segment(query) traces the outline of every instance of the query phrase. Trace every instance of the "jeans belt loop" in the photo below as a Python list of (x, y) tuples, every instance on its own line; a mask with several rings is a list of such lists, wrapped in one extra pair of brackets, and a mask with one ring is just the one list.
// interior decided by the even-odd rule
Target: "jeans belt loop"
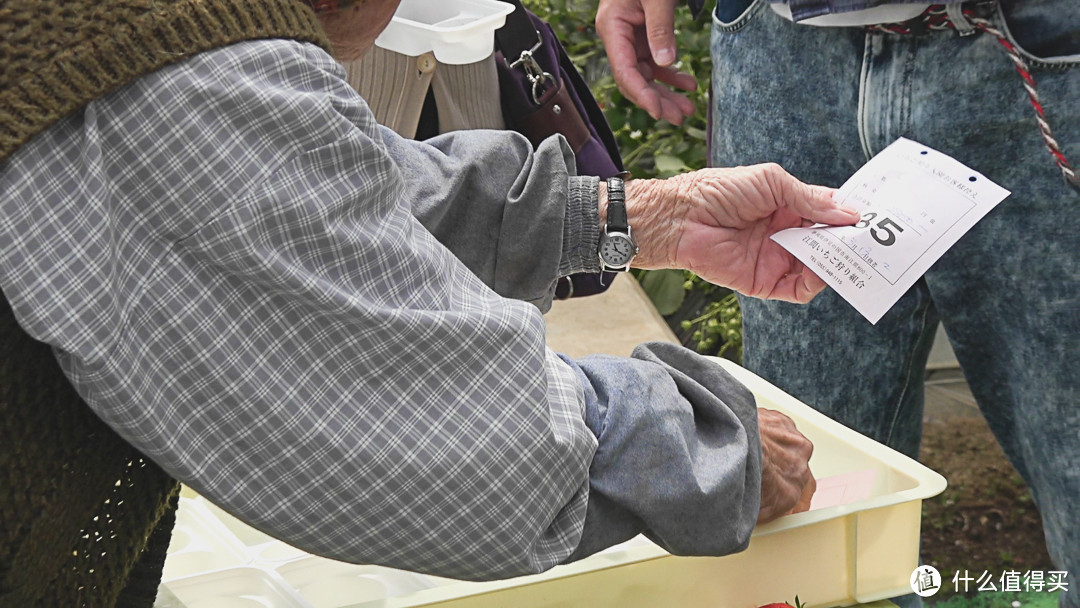
[(951, 2), (946, 4), (946, 14), (960, 36), (969, 36), (977, 33), (975, 26), (971, 23), (963, 13), (963, 9), (962, 2)]

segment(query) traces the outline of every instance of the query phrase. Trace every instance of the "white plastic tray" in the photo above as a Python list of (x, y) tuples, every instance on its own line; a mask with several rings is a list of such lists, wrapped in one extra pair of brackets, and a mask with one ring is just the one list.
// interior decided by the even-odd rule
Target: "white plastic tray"
[[(239, 567), (209, 572), (175, 580), (165, 584), (166, 594), (159, 593), (158, 604), (161, 608), (289, 608), (300, 606), (307, 608), (302, 598), (279, 579), (264, 570), (250, 567)], [(172, 605), (161, 605), (164, 594)]]
[[(248, 528), (201, 498), (183, 498), (176, 534), (196, 533), (205, 547), (215, 540), (236, 564), (201, 580), (207, 595), (199, 600), (199, 574), (166, 581), (162, 587), (189, 608), (216, 605), (196, 603), (220, 599), (239, 584), (225, 576), (231, 571), (248, 578), (259, 577), (249, 585), (270, 583), (291, 593), (282, 608), (452, 608), (655, 607), (751, 608), (770, 602), (792, 601), (796, 595), (812, 608), (853, 605), (908, 594), (910, 573), (917, 566), (922, 501), (945, 490), (945, 479), (922, 465), (831, 420), (730, 361), (715, 360), (753, 390), (760, 406), (787, 413), (816, 446), (810, 464), (817, 478), (872, 471), (873, 483), (864, 499), (784, 517), (756, 529), (746, 552), (719, 558), (672, 557), (642, 536), (583, 560), (538, 575), (487, 583), (467, 583), (373, 566), (351, 565), (307, 555)], [(171, 546), (165, 574), (177, 572), (170, 561), (192, 549)]]
[(387, 28), (376, 38), (375, 45), (408, 56), (416, 56), (432, 51), (438, 61), (449, 64), (466, 64), (481, 61), (493, 53), (494, 31), (504, 25), (506, 16), (514, 10), (513, 5), (495, 0), (402, 0)]

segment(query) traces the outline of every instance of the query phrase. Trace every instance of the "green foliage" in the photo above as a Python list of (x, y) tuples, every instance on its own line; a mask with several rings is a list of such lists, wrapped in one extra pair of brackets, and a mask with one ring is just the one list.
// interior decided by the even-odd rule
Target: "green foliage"
[(685, 287), (686, 280), (685, 271), (669, 269), (643, 272), (639, 281), (641, 286), (661, 315), (666, 316), (672, 315), (680, 308), (684, 301), (686, 292)]
[[(701, 18), (695, 22), (686, 6), (677, 8), (675, 25), (679, 56), (675, 67), (695, 76), (699, 84), (697, 89), (687, 93), (698, 111), (680, 126), (654, 119), (620, 94), (609, 71), (605, 51), (595, 28), (596, 0), (523, 0), (525, 6), (552, 25), (571, 58), (585, 76), (595, 97), (602, 107), (622, 152), (626, 168), (639, 178), (667, 177), (708, 166), (706, 116), (711, 65), (709, 50), (710, 29), (708, 17), (714, 2), (707, 2)], [(741, 360), (742, 333), (740, 312), (736, 298), (730, 291), (707, 283), (691, 273), (677, 270), (635, 271), (644, 290), (662, 316), (671, 318), (688, 300), (687, 294), (695, 290), (705, 294), (704, 305), (678, 324), (684, 331), (684, 343), (705, 354), (734, 356), (735, 360)]]
[(706, 304), (697, 317), (681, 321), (682, 330), (691, 332), (689, 345), (694, 347), (698, 352), (730, 357), (740, 363), (742, 359), (742, 319), (736, 295), (729, 290), (712, 285), (695, 277), (693, 280), (688, 280), (686, 286), (687, 290), (696, 289), (704, 291), (712, 297), (705, 297)]

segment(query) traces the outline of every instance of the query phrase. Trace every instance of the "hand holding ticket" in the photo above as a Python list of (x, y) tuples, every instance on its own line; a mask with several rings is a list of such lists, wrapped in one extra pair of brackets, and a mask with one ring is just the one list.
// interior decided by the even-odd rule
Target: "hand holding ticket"
[(856, 172), (836, 193), (837, 202), (862, 212), (862, 220), (853, 226), (829, 227), (822, 225), (784, 230), (771, 237), (819, 276), (872, 323), (876, 323), (884, 314), (955, 242), (1010, 193), (985, 177), (948, 156), (910, 140), (901, 138), (882, 151)]

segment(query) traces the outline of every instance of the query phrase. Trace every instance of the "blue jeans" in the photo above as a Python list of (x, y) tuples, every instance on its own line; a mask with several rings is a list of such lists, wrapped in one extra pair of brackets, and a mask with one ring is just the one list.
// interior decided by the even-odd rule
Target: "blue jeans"
[[(712, 31), (713, 62), (711, 163), (717, 167), (775, 161), (802, 180), (837, 187), (874, 154), (902, 135), (950, 155), (1013, 192), (966, 235), (874, 326), (830, 289), (805, 306), (742, 298), (746, 367), (841, 422), (912, 457), (917, 456), (922, 431), (923, 373), (938, 322), (943, 323), (979, 406), (1008, 458), (1027, 482), (1041, 513), (1049, 552), (1059, 570), (1069, 571), (1069, 591), (1061, 596), (1061, 606), (1080, 607), (1080, 407), (1080, 307), (1078, 303), (1080, 232), (1069, 220), (1080, 218), (1080, 193), (1066, 183), (1045, 146), (1019, 75), (997, 39), (983, 32), (963, 37), (950, 30), (915, 36), (871, 34), (861, 28), (825, 28), (793, 24), (775, 15), (762, 0), (720, 0)], [(1054, 135), (1069, 160), (1080, 164), (1080, 18), (1075, 0), (1031, 0), (992, 7), (987, 17), (1025, 54)]]

